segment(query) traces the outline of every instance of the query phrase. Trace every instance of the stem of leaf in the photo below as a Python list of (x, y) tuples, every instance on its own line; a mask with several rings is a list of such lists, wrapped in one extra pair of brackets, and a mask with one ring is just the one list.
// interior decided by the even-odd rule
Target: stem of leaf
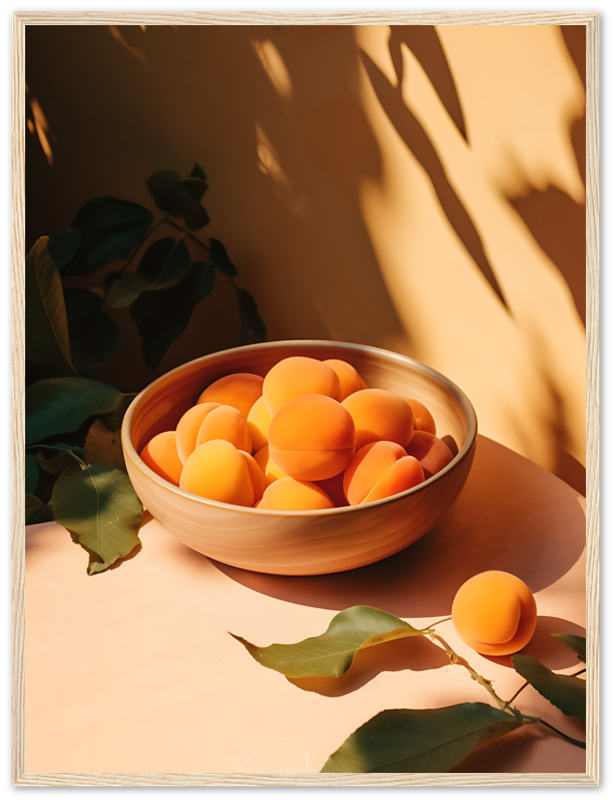
[(164, 220), (162, 220), (151, 227), (143, 237), (129, 257), (121, 269), (119, 270), (120, 274), (123, 274), (131, 263), (142, 246), (155, 230), (161, 225)]
[(88, 465), (81, 459), (72, 451), (50, 445), (44, 444), (26, 445), (26, 451), (31, 450), (42, 450), (40, 449), (56, 451), (59, 454), (63, 454), (70, 455), (81, 467), (81, 469), (86, 469)]
[(517, 691), (510, 700), (506, 702), (506, 706), (510, 706), (510, 705), (517, 697), (529, 684), (530, 683), (526, 681)]
[(522, 720), (532, 722), (539, 723), (547, 727), (571, 743), (583, 749), (586, 749), (586, 743), (569, 736), (539, 717), (535, 717), (522, 715)]
[(199, 239), (190, 232), (185, 230), (182, 226), (167, 217), (163, 217), (162, 222), (165, 222), (181, 232), (185, 237), (190, 239), (197, 244), (209, 254), (210, 254), (210, 248), (206, 245)]
[[(498, 696), (492, 686), (491, 682), (486, 679), (477, 673), (464, 658), (455, 653), (448, 643), (437, 633), (431, 632), (429, 635), (432, 640), (441, 644), (445, 650), (449, 658), (451, 664), (458, 664), (464, 667), (469, 673), (472, 679), (474, 680), (486, 689), (497, 703), (501, 710), (506, 710), (508, 704)], [(508, 710), (517, 717), (517, 713), (510, 709)]]

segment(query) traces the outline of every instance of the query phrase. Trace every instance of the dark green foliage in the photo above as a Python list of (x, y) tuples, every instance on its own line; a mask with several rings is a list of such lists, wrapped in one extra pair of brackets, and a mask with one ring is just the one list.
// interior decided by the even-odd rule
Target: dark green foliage
[[(26, 524), (56, 519), (90, 555), (89, 574), (103, 571), (130, 555), (140, 546), (137, 534), (142, 508), (126, 474), (119, 429), (130, 398), (109, 384), (94, 380), (95, 371), (109, 364), (121, 350), (121, 333), (113, 317), (128, 307), (143, 341), (142, 352), (146, 366), (155, 371), (170, 345), (186, 330), (195, 307), (214, 290), (216, 269), (231, 281), (237, 272), (221, 242), (214, 238), (208, 244), (192, 234), (209, 223), (209, 216), (201, 201), (207, 189), (206, 176), (197, 162), (186, 179), (173, 171), (158, 171), (146, 181), (152, 197), (164, 217), (154, 222), (154, 214), (142, 205), (112, 197), (101, 197), (88, 201), (77, 213), (71, 226), (38, 240), (26, 259), (26, 351), (28, 383), (26, 393)], [(266, 333), (252, 297), (236, 287), (241, 316), (240, 341), (260, 341)], [(88, 287), (64, 285), (64, 278), (90, 275), (116, 261), (125, 261), (114, 270), (105, 269), (97, 286)], [(151, 236), (161, 225), (168, 237)], [(192, 262), (192, 256), (201, 258), (204, 252), (210, 260)]]

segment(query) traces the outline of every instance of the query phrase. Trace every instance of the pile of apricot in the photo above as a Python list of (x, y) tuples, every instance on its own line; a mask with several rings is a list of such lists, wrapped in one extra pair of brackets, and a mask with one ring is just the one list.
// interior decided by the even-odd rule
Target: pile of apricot
[(403, 492), (424, 481), (450, 463), (458, 451), (452, 437), (437, 438), (435, 421), (423, 403), (383, 389), (369, 388), (352, 365), (339, 359), (322, 360), (294, 355), (279, 361), (264, 377), (249, 373), (236, 373), (220, 378), (204, 389), (195, 404), (180, 419), (175, 430), (155, 435), (141, 451), (141, 458), (159, 476), (190, 493), (221, 502), (269, 510), (313, 510), (363, 504)]

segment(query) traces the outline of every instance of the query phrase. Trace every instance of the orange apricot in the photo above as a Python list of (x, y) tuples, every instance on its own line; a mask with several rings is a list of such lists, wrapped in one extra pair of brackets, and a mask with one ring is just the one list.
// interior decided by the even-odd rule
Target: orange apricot
[(386, 390), (373, 388), (360, 390), (350, 395), (342, 403), (343, 407), (350, 413), (354, 421), (356, 430), (356, 450), (360, 449), (367, 444), (376, 441), (392, 441), (404, 447), (410, 442), (413, 434), (413, 412), (409, 403), (400, 396)]
[(415, 431), (411, 441), (406, 448), (406, 452), (410, 455), (414, 456), (421, 464), (426, 479), (430, 478), (453, 460), (454, 456), (448, 446), (440, 439), (425, 431)]
[(368, 388), (365, 382), (354, 367), (346, 361), (338, 359), (327, 359), (322, 362), (331, 367), (336, 373), (339, 379), (340, 389), (338, 394), (335, 399), (341, 402), (351, 394), (359, 390)]
[(247, 419), (250, 434), (251, 434), (254, 452), (258, 452), (263, 447), (268, 444), (268, 430), (272, 417), (265, 404), (262, 395), (254, 404), (249, 412)]
[(407, 401), (413, 410), (414, 426), (414, 431), (425, 431), (434, 435), (436, 435), (436, 424), (432, 415), (426, 406), (422, 403), (410, 397)]
[(350, 505), (355, 505), (379, 500), (410, 489), (424, 480), (424, 473), (418, 461), (413, 457), (407, 455), (405, 450), (395, 442), (381, 441), (370, 443), (359, 450), (345, 470), (343, 485), (345, 495)]
[(516, 576), (503, 571), (492, 570), (477, 574), (464, 583), (458, 591), (452, 605), (452, 620), (457, 633), (464, 643), (476, 651), (485, 655), (509, 655), (517, 652), (530, 642), (536, 626), (537, 614), (536, 602), (532, 593), (526, 584)]
[(243, 506), (253, 506), (259, 490), (263, 488), (263, 476), (258, 477), (254, 468), (259, 469), (253, 458), (246, 453), (239, 450), (226, 440), (211, 440), (197, 447), (189, 457), (184, 465), (179, 484), (181, 489), (211, 500)]
[(254, 457), (264, 476), (266, 486), (281, 478), (290, 477), (274, 463), (270, 457), (269, 450), (269, 446), (267, 444), (256, 453)]
[(191, 408), (182, 416), (177, 425), (176, 430), (176, 440), (178, 456), (183, 464), (195, 449), (197, 445), (198, 434), (201, 425), (207, 415), (213, 410), (221, 406), (217, 403), (202, 403)]
[(150, 440), (140, 453), (141, 458), (156, 474), (178, 487), (183, 466), (177, 451), (177, 441), (175, 431), (168, 431), (156, 435)]
[(213, 402), (234, 407), (247, 419), (250, 409), (262, 393), (263, 378), (259, 375), (248, 373), (234, 373), (216, 380), (203, 391), (198, 399), (197, 403)]
[(274, 416), (284, 405), (298, 397), (306, 395), (319, 394), (332, 398), (336, 398), (340, 388), (338, 376), (332, 368), (319, 360), (302, 356), (294, 356), (283, 359), (270, 369), (264, 379), (263, 386), (263, 395), (265, 404), (270, 414)]
[(252, 443), (246, 419), (234, 406), (220, 405), (216, 408), (211, 410), (204, 419), (198, 432), (196, 447), (214, 439), (222, 439), (230, 442), (238, 449), (251, 453)]
[(293, 478), (287, 477), (275, 481), (267, 487), (257, 508), (268, 510), (320, 510), (334, 508), (334, 504), (330, 497), (319, 487), (311, 482), (294, 480)]
[(306, 394), (298, 397), (288, 402), (274, 415), (269, 428), (269, 454), (274, 463), (291, 477), (304, 481), (324, 480), (343, 471), (355, 453), (355, 427), (350, 414), (341, 404), (329, 397), (321, 394)]

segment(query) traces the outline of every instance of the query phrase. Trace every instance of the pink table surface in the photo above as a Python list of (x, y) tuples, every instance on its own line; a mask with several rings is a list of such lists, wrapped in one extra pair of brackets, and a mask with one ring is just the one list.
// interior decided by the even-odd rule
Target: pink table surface
[[(383, 709), (438, 707), (465, 701), (489, 702), (489, 695), (428, 639), (403, 639), (360, 653), (343, 678), (290, 680), (257, 664), (228, 630), (260, 645), (294, 641), (323, 632), (336, 612), (359, 603), (381, 608), (420, 626), (449, 615), (453, 596), (463, 581), (483, 569), (504, 569), (521, 577), (536, 595), (539, 617), (535, 636), (524, 652), (535, 656), (552, 669), (577, 672), (576, 655), (549, 635), (557, 631), (585, 635), (585, 500), (564, 482), (503, 446), (480, 436), (474, 466), (466, 487), (446, 517), (419, 542), (379, 564), (336, 575), (296, 578), (249, 573), (212, 561), (182, 545), (146, 514), (141, 531), (142, 551), (119, 568), (94, 577), (86, 576), (87, 556), (55, 522), (28, 527), (26, 538), (26, 633), (25, 766), (29, 773), (316, 773), (352, 731)], [(539, 726), (528, 726), (470, 756), (457, 772), (585, 773), (585, 752)], [(437, 626), (439, 633), (508, 699), (523, 683), (506, 658), (486, 659), (464, 646), (448, 621)], [(515, 702), (525, 713), (541, 716), (574, 738), (585, 738), (585, 724), (558, 711), (529, 686)]]

